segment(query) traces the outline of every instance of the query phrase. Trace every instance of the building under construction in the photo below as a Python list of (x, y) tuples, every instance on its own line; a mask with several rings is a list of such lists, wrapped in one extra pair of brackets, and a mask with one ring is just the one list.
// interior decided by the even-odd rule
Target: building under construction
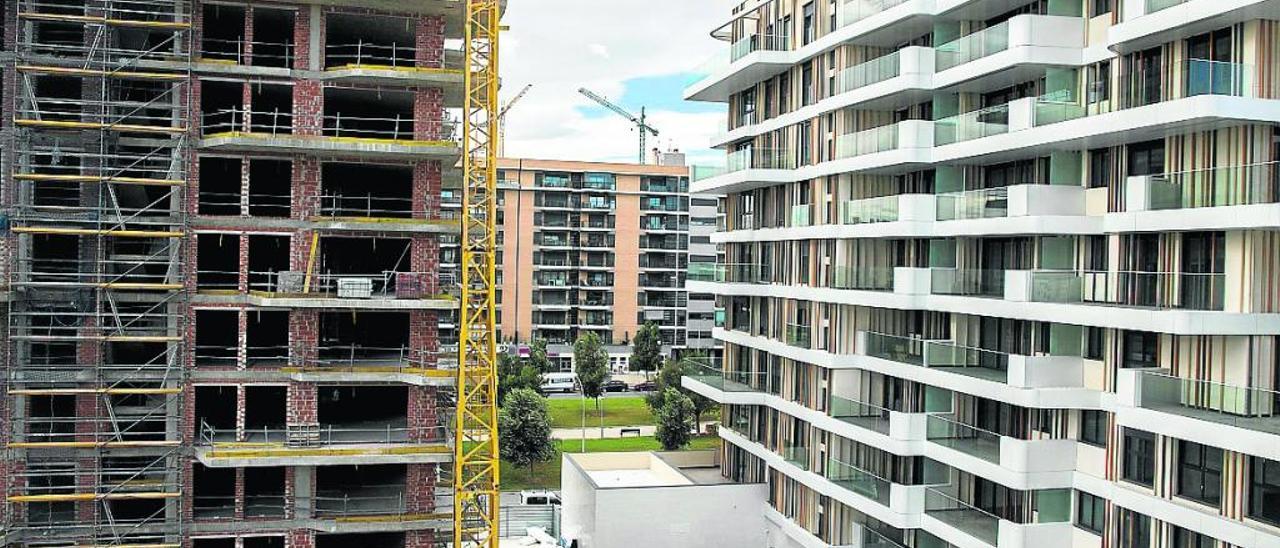
[[(437, 336), (438, 314), (486, 297), (438, 275), (440, 238), (460, 238), (459, 220), (440, 215), (442, 189), (486, 177), (463, 177), (478, 162), (460, 162), (464, 128), (482, 128), (492, 103), (462, 109), (471, 84), (463, 67), (478, 69), (463, 34), (471, 8), (460, 0), (314, 0), (235, 2), (192, 0), (5, 0), (2, 4), (2, 135), (5, 287), (4, 394), (0, 410), (4, 504), (1, 546), (205, 548), (417, 547), (454, 543), (456, 497), (471, 513), (496, 485), (496, 467), (468, 465), (482, 479), (453, 482), (460, 427), (474, 430), (462, 438), (483, 441), (487, 421), (456, 421), (459, 343)], [(465, 517), (469, 534), (485, 529), (487, 518)], [(491, 408), (483, 388), (468, 397)], [(473, 492), (454, 497), (455, 482)]]

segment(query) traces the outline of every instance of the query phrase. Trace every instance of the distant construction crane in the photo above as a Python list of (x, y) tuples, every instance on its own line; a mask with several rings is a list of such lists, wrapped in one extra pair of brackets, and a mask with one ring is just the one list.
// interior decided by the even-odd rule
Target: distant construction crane
[(603, 97), (584, 88), (579, 88), (578, 92), (627, 119), (636, 125), (637, 130), (639, 134), (639, 153), (638, 162), (642, 165), (646, 163), (646, 133), (651, 133), (655, 137), (659, 136), (659, 131), (646, 122), (645, 108), (641, 107), (639, 117), (633, 114), (619, 106), (609, 101)]
[(510, 109), (526, 95), (531, 88), (533, 84), (526, 84), (519, 92), (502, 106), (497, 116), (498, 126), (498, 157), (505, 157), (506, 116)]

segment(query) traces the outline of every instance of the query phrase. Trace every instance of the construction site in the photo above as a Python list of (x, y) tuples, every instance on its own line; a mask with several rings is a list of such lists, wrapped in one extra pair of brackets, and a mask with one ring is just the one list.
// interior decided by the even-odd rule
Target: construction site
[[(0, 545), (25, 547), (282, 548), (497, 546), (495, 210), (498, 0), (313, 0), (234, 2), (191, 0), (4, 0), (0, 27), (0, 198), (3, 204), (3, 393), (0, 471), (5, 499)], [(450, 273), (441, 275), (441, 241), (450, 244)]]

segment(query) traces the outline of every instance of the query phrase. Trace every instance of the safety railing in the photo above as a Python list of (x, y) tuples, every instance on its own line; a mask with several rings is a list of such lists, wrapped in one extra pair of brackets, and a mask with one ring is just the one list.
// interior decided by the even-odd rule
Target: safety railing
[(773, 393), (769, 388), (769, 376), (764, 372), (756, 372), (723, 370), (721, 366), (714, 361), (703, 358), (701, 361), (685, 366), (684, 375), (724, 392), (758, 392)]
[(243, 429), (225, 428), (216, 428), (202, 421), (199, 432), (198, 443), (203, 446), (214, 446), (218, 444), (243, 442), (248, 443), (279, 444), (294, 447), (376, 444), (394, 445), (428, 443), (444, 443), (452, 439), (450, 426), (407, 427), (388, 424), (382, 427), (345, 427), (338, 425), (306, 425), (247, 427)]
[(738, 40), (731, 45), (730, 52), (730, 63), (741, 59), (751, 53), (759, 51), (784, 51), (790, 49), (790, 37), (784, 34), (779, 35), (748, 35)]
[(938, 194), (936, 198), (936, 217), (939, 221), (993, 218), (1008, 216), (1008, 187), (990, 188)]
[(1168, 67), (1153, 69), (1139, 66), (1121, 73), (1117, 79), (1121, 83), (1116, 103), (1120, 108), (1134, 108), (1182, 98), (1203, 95), (1274, 98), (1280, 90), (1266, 79), (1259, 77), (1259, 67), (1249, 64), (1201, 59), (1187, 59)]
[(173, 90), (158, 92), (147, 100), (118, 99), (105, 103), (100, 100), (71, 98), (43, 97), (19, 100), (14, 111), (15, 124), (22, 125), (92, 124), (105, 129), (114, 129), (125, 132), (180, 133), (186, 130), (175, 120), (182, 111), (182, 107), (176, 104), (180, 96), (176, 91), (180, 86), (173, 86)]
[(925, 489), (924, 513), (959, 529), (991, 546), (998, 544), (1000, 518), (990, 512), (981, 509), (939, 488), (930, 487)]
[(856, 224), (897, 221), (899, 217), (899, 197), (895, 195), (843, 201), (839, 203), (839, 223), (844, 224)]
[(805, 445), (787, 445), (783, 447), (781, 455), (783, 460), (803, 470), (809, 470), (811, 466), (811, 460), (809, 447)]
[(841, 94), (900, 76), (901, 64), (900, 52), (895, 52), (849, 67), (839, 72), (836, 78), (836, 93)]
[(1150, 209), (1159, 210), (1260, 204), (1280, 202), (1280, 163), (1268, 162), (1255, 164), (1215, 167), (1170, 173), (1150, 177), (1148, 193), (1150, 201)]
[(1031, 272), (1031, 301), (1039, 302), (1103, 304), (1163, 309), (1224, 310), (1226, 278), (1224, 273), (1153, 272), (1129, 271), (1066, 271), (1040, 270)]
[(930, 442), (945, 446), (967, 454), (996, 464), (1000, 464), (1000, 434), (958, 421), (943, 414), (928, 414), (926, 421), (926, 437)]
[(866, 355), (899, 363), (925, 367), (942, 369), (957, 373), (987, 378), (993, 375), (989, 371), (1007, 372), (1010, 359), (1010, 353), (959, 344), (949, 340), (928, 340), (920, 338), (869, 332), (866, 335)]
[(893, 289), (894, 277), (894, 269), (890, 267), (869, 266), (864, 267), (836, 266), (829, 270), (830, 275), (826, 280), (829, 287), (836, 289), (879, 291), (888, 291)]
[(828, 411), (829, 415), (836, 419), (884, 434), (888, 434), (890, 429), (890, 409), (834, 395), (831, 395)]
[(1181, 4), (1185, 3), (1189, 0), (1145, 0), (1144, 4), (1145, 10), (1145, 14), (1151, 14)]
[(931, 293), (937, 295), (948, 295), (994, 297), (1004, 297), (1004, 288), (1005, 270), (940, 268), (936, 267), (930, 269), (931, 283)]
[(1086, 107), (1079, 99), (1074, 90), (1066, 90), (1044, 94), (1036, 98), (1033, 107), (1033, 118), (1032, 122), (1035, 127), (1084, 117), (1087, 113)]
[(279, 42), (251, 41), (240, 39), (223, 39), (204, 36), (201, 41), (198, 57), (201, 60), (209, 60), (229, 62), (239, 65), (263, 66), (285, 68), (292, 67), (296, 58), (296, 47), (293, 43)]
[(838, 21), (841, 28), (848, 26), (885, 11), (895, 6), (903, 4), (907, 0), (846, 0), (840, 7)]
[(785, 327), (785, 340), (788, 345), (800, 348), (812, 348), (812, 326), (789, 323)]
[(749, 169), (794, 169), (796, 164), (794, 152), (776, 148), (756, 148), (752, 147), (733, 151), (727, 154), (725, 166), (694, 166), (692, 170), (692, 180), (696, 181)]
[(1183, 415), (1246, 429), (1271, 433), (1280, 433), (1280, 391), (1270, 389), (1235, 385), (1211, 381), (1184, 378), (1157, 371), (1141, 371), (1137, 373), (1141, 389), (1139, 407)]
[(886, 125), (842, 135), (836, 138), (836, 157), (842, 159), (898, 149), (899, 124)]
[(795, 227), (806, 227), (811, 225), (811, 218), (812, 204), (798, 204), (791, 206), (790, 222), (788, 226)]
[(946, 117), (936, 120), (934, 124), (935, 138), (935, 145), (945, 145), (1002, 134), (1009, 132), (1009, 104), (1005, 103), (973, 111)]
[(890, 502), (890, 493), (891, 485), (890, 481), (864, 469), (836, 458), (828, 458), (825, 476), (828, 480), (847, 490), (875, 501), (884, 506), (888, 506)]
[[(355, 194), (320, 195), (315, 198), (318, 203), (317, 210), (322, 217), (389, 218), (410, 218), (414, 216), (413, 199), (407, 196), (401, 197), (375, 196), (372, 192), (363, 195)], [(425, 218), (426, 210), (424, 205), (422, 212)]]
[(717, 263), (713, 265), (706, 263), (697, 263), (701, 266), (694, 270), (692, 264), (687, 279), (697, 281), (736, 283), (770, 283), (772, 277), (767, 266), (753, 263)]
[(936, 68), (939, 72), (1009, 49), (1009, 23), (1006, 21), (959, 38), (935, 47), (935, 56)]
[(352, 66), (372, 66), (402, 68), (443, 68), (444, 52), (433, 62), (418, 59), (418, 51), (416, 47), (394, 43), (375, 43), (358, 40), (354, 43), (330, 43), (325, 45), (325, 67), (331, 69)]
[[(395, 140), (421, 140), (419, 135), (425, 135), (427, 139), (442, 141), (454, 141), (457, 125), (455, 121), (427, 120), (416, 120), (411, 116), (374, 117), (345, 115), (338, 113), (320, 116), (320, 133), (326, 137)], [(277, 136), (294, 134), (298, 122), (292, 112), (279, 110), (267, 111), (254, 111), (236, 108), (204, 112), (202, 120), (202, 135), (207, 136), (229, 133), (245, 133)]]

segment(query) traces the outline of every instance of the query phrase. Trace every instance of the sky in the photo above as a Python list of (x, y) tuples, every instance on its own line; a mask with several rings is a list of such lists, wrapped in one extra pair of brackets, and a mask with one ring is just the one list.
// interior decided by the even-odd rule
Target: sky
[(500, 97), (504, 103), (528, 83), (534, 85), (525, 97), (507, 113), (505, 156), (526, 158), (634, 162), (638, 159), (638, 139), (632, 123), (577, 92), (584, 87), (637, 114), (645, 106), (649, 124), (661, 133), (656, 139), (650, 136), (646, 148), (677, 149), (690, 154), (690, 163), (723, 162), (723, 155), (707, 149), (712, 136), (725, 128), (724, 104), (683, 102), (682, 91), (702, 65), (729, 46), (710, 37), (710, 30), (729, 15), (733, 0), (512, 0), (502, 21), (510, 28), (500, 43), (500, 71), (504, 82)]

